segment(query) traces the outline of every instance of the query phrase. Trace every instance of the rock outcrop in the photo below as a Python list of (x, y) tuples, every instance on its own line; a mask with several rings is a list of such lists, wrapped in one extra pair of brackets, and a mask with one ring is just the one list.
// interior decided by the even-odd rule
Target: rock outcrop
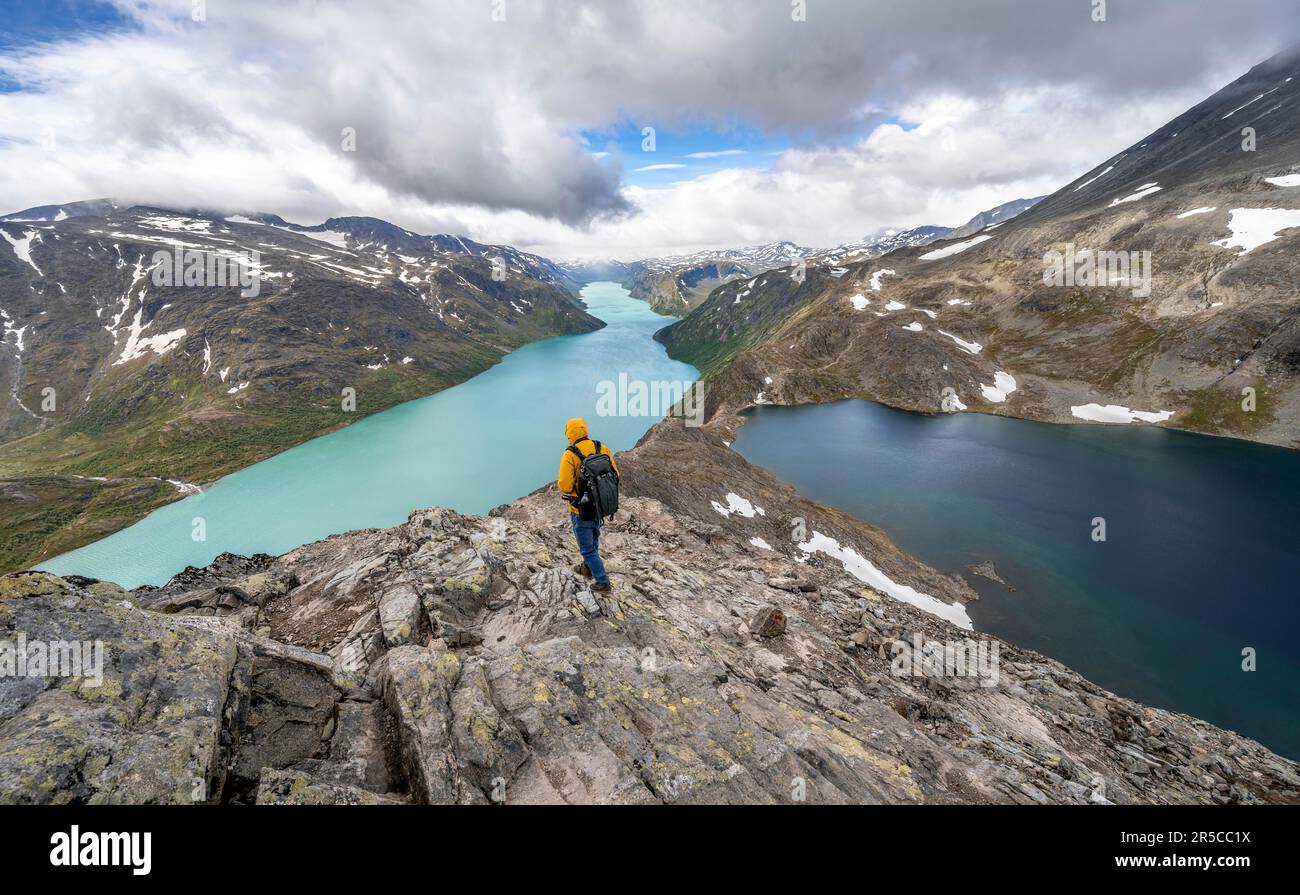
[[(223, 557), (208, 570), (190, 570), (165, 588), (126, 593), (109, 584), (26, 572), (0, 579), (0, 641), (102, 640), (105, 658), (99, 687), (79, 678), (0, 677), (0, 802), (426, 803), (1105, 803), (1259, 803), (1300, 801), (1300, 767), (1249, 740), (1203, 722), (1122, 699), (1041, 655), (967, 631), (860, 581), (836, 558), (791, 543), (788, 514), (795, 508), (900, 582), (957, 604), (968, 598), (958, 584), (897, 551), (877, 531), (812, 505), (776, 505), (778, 483), (755, 469), (714, 496), (682, 494), (674, 506), (636, 491), (656, 462), (687, 430), (664, 427), (623, 461), (631, 492), (602, 540), (615, 589), (594, 595), (573, 568), (578, 556), (557, 495), (544, 490), (478, 518), (443, 509), (419, 510), (402, 526), (340, 535), (271, 560)], [(939, 641), (959, 650), (968, 638), (993, 660), (975, 676), (895, 661), (896, 644)]]

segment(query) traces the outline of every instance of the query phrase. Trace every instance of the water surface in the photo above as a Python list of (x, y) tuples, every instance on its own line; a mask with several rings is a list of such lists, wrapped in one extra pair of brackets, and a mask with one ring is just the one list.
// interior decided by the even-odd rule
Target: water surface
[[(819, 502), (833, 505), (884, 528), (901, 547), (939, 569), (965, 575), (983, 598), (968, 608), (976, 627), (1058, 659), (1108, 689), (1155, 706), (1182, 711), (1256, 738), (1280, 753), (1300, 759), (1300, 523), (1300, 451), (1148, 427), (1058, 426), (980, 414), (916, 415), (860, 400), (813, 406), (756, 408), (739, 435), (734, 448)], [(968, 565), (989, 559), (1015, 592), (968, 573)], [(1256, 650), (1257, 672), (1241, 670), (1245, 648)], [(1105, 519), (1106, 541), (1092, 540), (1096, 518)]]

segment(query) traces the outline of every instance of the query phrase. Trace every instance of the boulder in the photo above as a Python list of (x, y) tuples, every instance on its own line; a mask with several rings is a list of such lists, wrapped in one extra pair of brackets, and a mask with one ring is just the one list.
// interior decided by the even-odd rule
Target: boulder
[(749, 625), (750, 632), (761, 638), (770, 638), (782, 635), (786, 632), (787, 619), (784, 611), (774, 604), (764, 604), (754, 615)]

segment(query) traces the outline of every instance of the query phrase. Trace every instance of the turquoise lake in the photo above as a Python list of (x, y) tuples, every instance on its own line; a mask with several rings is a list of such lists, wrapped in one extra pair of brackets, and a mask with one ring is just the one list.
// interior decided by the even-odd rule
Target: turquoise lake
[[(1300, 535), (1300, 451), (1156, 428), (1083, 425), (1059, 426), (973, 413), (921, 416), (858, 400), (816, 406), (755, 408), (734, 446), (749, 461), (768, 469), (812, 498), (882, 526), (898, 545), (940, 570), (964, 575), (982, 598), (967, 608), (976, 628), (1055, 658), (1109, 690), (1155, 706), (1181, 711), (1254, 738), (1281, 754), (1300, 759)], [(1015, 592), (969, 572), (968, 566), (989, 559)], [(1106, 541), (1093, 541), (1093, 519), (1105, 518)], [(1257, 671), (1243, 671), (1243, 649), (1254, 649)]]
[[(616, 283), (592, 283), (581, 291), (589, 311), (608, 325), (596, 332), (535, 342), (514, 351), (493, 368), (457, 386), (364, 419), (223, 478), (203, 493), (164, 506), (129, 528), (42, 564), (40, 568), (62, 575), (74, 574), (114, 581), (127, 588), (164, 582), (188, 565), (203, 567), (221, 552), (278, 554), (340, 532), (401, 524), (414, 509), (437, 505), (478, 514), (530, 492), (554, 478), (565, 445), (564, 424), (569, 417), (585, 417), (593, 436), (618, 451), (630, 448), (659, 419), (653, 416), (598, 416), (598, 384), (626, 374), (629, 380), (694, 382), (696, 368), (670, 359), (652, 334), (673, 320), (656, 314)], [(194, 541), (192, 519), (204, 519), (207, 540)]]

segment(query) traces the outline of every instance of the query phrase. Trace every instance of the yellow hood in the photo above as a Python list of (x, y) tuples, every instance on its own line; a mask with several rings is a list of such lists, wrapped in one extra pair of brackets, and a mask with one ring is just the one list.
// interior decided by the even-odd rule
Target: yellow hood
[(567, 421), (565, 428), (565, 433), (570, 445), (580, 440), (588, 437), (588, 433), (587, 426), (584, 419), (579, 418), (575, 418)]

